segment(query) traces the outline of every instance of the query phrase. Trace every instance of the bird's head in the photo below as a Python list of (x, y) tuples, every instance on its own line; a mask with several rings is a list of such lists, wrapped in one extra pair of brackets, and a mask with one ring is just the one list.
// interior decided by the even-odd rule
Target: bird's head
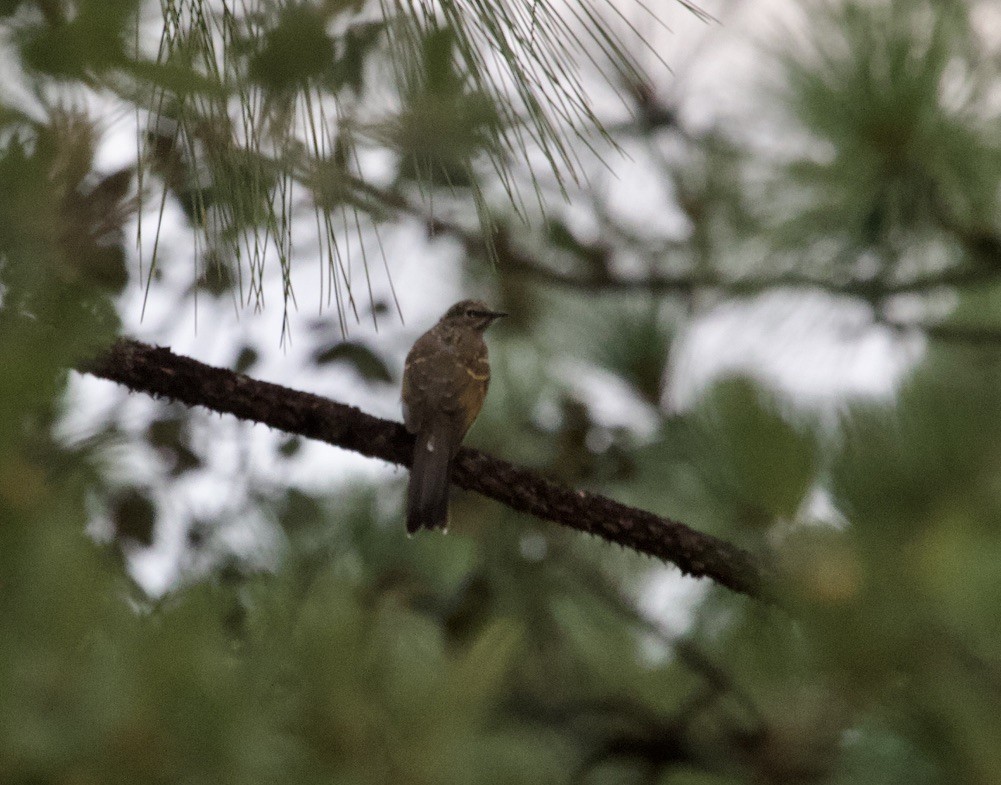
[(451, 306), (441, 319), (442, 323), (459, 328), (471, 328), (482, 332), (497, 319), (506, 316), (506, 313), (491, 310), (484, 301), (470, 299), (461, 301)]

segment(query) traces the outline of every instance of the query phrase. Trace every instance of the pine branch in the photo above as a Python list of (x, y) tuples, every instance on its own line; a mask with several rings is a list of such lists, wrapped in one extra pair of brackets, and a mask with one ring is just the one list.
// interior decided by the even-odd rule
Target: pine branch
[(882, 323), (903, 333), (912, 332), (919, 332), (930, 340), (953, 344), (964, 344), (969, 346), (996, 347), (1001, 345), (1001, 327), (988, 325), (970, 325), (942, 322), (881, 320)]
[[(594, 293), (690, 294), (698, 291), (715, 290), (733, 297), (749, 297), (781, 289), (808, 289), (865, 301), (874, 304), (902, 294), (922, 294), (948, 288), (959, 289), (994, 283), (1001, 278), (1001, 237), (988, 232), (971, 232), (943, 224), (945, 230), (951, 232), (967, 251), (970, 261), (940, 270), (928, 271), (901, 278), (832, 276), (789, 270), (735, 278), (713, 271), (686, 271), (675, 273), (651, 273), (639, 276), (622, 276), (608, 268), (606, 260), (594, 269), (569, 272), (557, 269), (530, 250), (520, 246), (512, 240), (512, 233), (506, 226), (498, 226), (492, 235), (427, 211), (397, 191), (378, 188), (355, 178), (352, 183), (359, 193), (393, 210), (397, 210), (421, 221), (430, 236), (449, 236), (459, 241), (468, 255), (496, 262), (500, 270), (524, 276), (545, 284)], [(575, 239), (586, 257), (601, 259), (609, 253), (601, 240), (590, 243)]]
[[(401, 424), (374, 417), (350, 406), (205, 364), (165, 349), (122, 338), (95, 360), (81, 366), (81, 371), (119, 383), (135, 391), (235, 416), (400, 465), (410, 466), (413, 440)], [(511, 508), (585, 532), (676, 565), (686, 575), (709, 578), (734, 591), (772, 602), (767, 571), (750, 553), (713, 536), (696, 531), (679, 522), (622, 504), (602, 496), (568, 488), (531, 471), (470, 448), (462, 448), (456, 458), (451, 480), (460, 487), (480, 493)]]

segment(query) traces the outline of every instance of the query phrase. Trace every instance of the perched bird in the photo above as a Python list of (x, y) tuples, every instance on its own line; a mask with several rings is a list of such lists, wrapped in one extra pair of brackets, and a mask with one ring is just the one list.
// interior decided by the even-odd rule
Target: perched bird
[(490, 374), (487, 347), (483, 339), (484, 330), (497, 319), (507, 314), (491, 311), (483, 301), (463, 300), (452, 306), (437, 323), (417, 340), (406, 358), (402, 389), (403, 415), (406, 428), (416, 437), (408, 491), (406, 528), (409, 534), (423, 528), (444, 528), (447, 524), (451, 462), (468, 430), (481, 410), (488, 389)]

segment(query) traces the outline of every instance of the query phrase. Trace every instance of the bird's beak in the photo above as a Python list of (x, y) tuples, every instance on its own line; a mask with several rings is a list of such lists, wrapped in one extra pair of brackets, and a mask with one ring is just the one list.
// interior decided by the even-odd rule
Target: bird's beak
[(492, 320), (496, 320), (500, 318), (507, 317), (509, 314), (505, 312), (500, 312), (492, 311), (488, 313), (491, 319)]

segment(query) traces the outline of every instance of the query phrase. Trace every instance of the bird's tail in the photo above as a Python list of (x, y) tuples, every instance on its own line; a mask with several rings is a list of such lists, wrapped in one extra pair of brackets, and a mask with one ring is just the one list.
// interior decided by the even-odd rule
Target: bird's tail
[(451, 449), (447, 429), (439, 427), (417, 434), (408, 490), (406, 529), (411, 534), (422, 528), (431, 529), (446, 528), (448, 520), (448, 500), (450, 479)]

